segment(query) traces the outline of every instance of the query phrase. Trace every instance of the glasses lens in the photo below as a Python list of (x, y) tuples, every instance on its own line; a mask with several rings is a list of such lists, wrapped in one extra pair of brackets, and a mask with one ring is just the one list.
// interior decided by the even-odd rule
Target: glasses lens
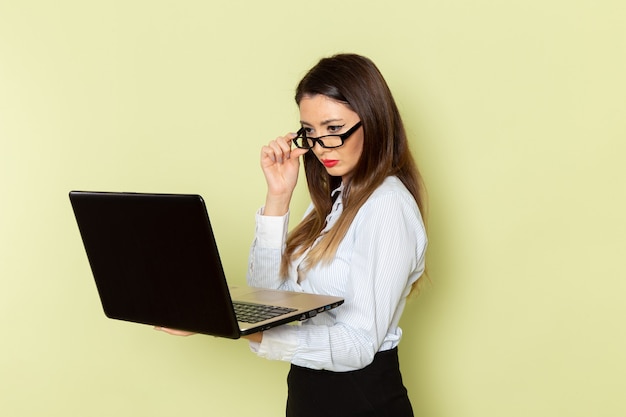
[(299, 136), (295, 138), (292, 141), (296, 147), (301, 148), (308, 149), (312, 147), (313, 147), (314, 143), (312, 140)]
[(322, 146), (328, 148), (333, 148), (341, 146), (343, 144), (342, 139), (338, 136), (334, 135), (330, 135), (328, 136), (324, 136), (320, 138), (320, 142), (324, 143), (323, 144)]
[(309, 149), (315, 146), (316, 142), (320, 144), (323, 148), (333, 148), (342, 146), (343, 142), (339, 135), (329, 135), (316, 138), (304, 138), (301, 136), (295, 137), (292, 141), (296, 147), (305, 149)]

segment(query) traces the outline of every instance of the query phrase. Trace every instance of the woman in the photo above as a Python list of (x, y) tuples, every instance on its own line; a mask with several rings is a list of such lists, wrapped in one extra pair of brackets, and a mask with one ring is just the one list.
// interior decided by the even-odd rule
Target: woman
[[(387, 84), (372, 61), (359, 55), (342, 54), (323, 59), (305, 75), (295, 91), (302, 127), (297, 133), (279, 137), (261, 149), (261, 165), (268, 187), (265, 205), (256, 216), (256, 232), (249, 259), (248, 283), (253, 286), (340, 296), (346, 299), (344, 305), (294, 326), (283, 326), (249, 336), (251, 347), (259, 356), (291, 362), (288, 384), (287, 416), (412, 416), (413, 412), (399, 371), (397, 349), (402, 333), (398, 325), (407, 297), (424, 271), (427, 240), (420, 210), (424, 209), (421, 179), (410, 152), (402, 120)], [(301, 156), (312, 202), (300, 225), (287, 234), (290, 201), (298, 177)]]

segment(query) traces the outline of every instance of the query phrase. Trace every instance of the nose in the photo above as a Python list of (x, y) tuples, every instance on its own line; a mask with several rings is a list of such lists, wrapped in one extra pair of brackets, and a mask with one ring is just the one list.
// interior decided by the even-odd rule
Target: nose
[(316, 155), (319, 155), (324, 153), (328, 150), (326, 148), (322, 147), (318, 141), (315, 141), (315, 143), (313, 147), (311, 148)]

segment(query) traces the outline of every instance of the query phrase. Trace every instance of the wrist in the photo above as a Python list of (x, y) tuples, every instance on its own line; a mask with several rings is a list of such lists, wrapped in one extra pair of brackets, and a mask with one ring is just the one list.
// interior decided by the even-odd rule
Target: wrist
[(285, 215), (288, 211), (291, 198), (291, 194), (279, 195), (273, 195), (267, 194), (266, 200), (264, 208), (263, 215), (270, 216), (281, 216)]

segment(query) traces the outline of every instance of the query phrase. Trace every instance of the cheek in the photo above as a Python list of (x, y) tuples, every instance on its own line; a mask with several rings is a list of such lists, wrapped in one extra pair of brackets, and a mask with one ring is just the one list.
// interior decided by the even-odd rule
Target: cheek
[(361, 137), (360, 136), (359, 140), (354, 141), (350, 150), (351, 154), (354, 155), (354, 160), (359, 160), (363, 151), (363, 138)]

